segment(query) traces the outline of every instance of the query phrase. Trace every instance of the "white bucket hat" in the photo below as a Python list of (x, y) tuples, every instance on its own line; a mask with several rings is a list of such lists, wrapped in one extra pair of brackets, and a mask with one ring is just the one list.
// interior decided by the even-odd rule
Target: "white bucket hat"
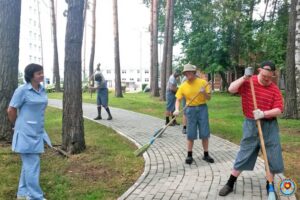
[(196, 72), (196, 66), (192, 65), (188, 63), (189, 64), (184, 65), (184, 69), (183, 69), (182, 73), (189, 71)]

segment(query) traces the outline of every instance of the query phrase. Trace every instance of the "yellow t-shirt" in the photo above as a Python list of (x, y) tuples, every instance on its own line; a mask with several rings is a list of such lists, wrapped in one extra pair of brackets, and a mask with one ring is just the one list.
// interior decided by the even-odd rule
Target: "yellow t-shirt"
[(186, 100), (186, 104), (190, 106), (197, 106), (203, 104), (205, 104), (207, 100), (203, 94), (199, 94), (190, 104), (190, 101), (200, 92), (200, 88), (203, 87), (205, 87), (206, 93), (210, 93), (210, 86), (209, 86), (207, 81), (203, 79), (197, 78), (191, 82), (187, 80), (183, 83), (180, 86), (176, 94), (176, 98), (180, 100), (181, 100), (184, 96)]

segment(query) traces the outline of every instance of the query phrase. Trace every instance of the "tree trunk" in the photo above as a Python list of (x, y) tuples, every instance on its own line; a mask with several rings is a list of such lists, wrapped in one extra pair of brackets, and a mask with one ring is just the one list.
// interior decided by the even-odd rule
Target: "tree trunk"
[(1, 60), (0, 69), (0, 114), (0, 140), (11, 141), (12, 136), (12, 132), (11, 125), (8, 119), (7, 112), (6, 112), (10, 101), (14, 91), (17, 87), (18, 83), (18, 72), (19, 50), (20, 21), (21, 5), (21, 0), (2, 0), (0, 3), (0, 46), (0, 62)]
[(96, 29), (96, 0), (93, 0), (92, 19), (92, 33), (91, 50), (90, 54), (89, 69), (89, 83), (91, 83), (91, 85), (94, 85), (93, 72), (94, 74), (94, 63), (95, 49), (95, 45)]
[[(88, 7), (88, 0), (84, 0), (84, 4), (83, 17), (84, 36), (82, 37), (84, 37), (83, 52), (83, 67), (82, 65), (83, 79), (85, 83), (86, 79), (86, 15)], [(90, 81), (89, 78), (88, 81)]]
[(164, 39), (163, 56), (162, 64), (161, 69), (161, 87), (160, 100), (166, 101), (166, 83), (167, 77), (166, 79), (167, 65), (167, 61), (168, 43), (168, 37), (169, 37), (168, 33), (169, 27), (168, 29), (169, 21), (171, 0), (167, 0), (166, 2), (166, 6), (165, 8), (166, 12), (165, 19)]
[(222, 81), (222, 91), (227, 91), (229, 86), (229, 85), (226, 78), (226, 74), (224, 72), (220, 71), (219, 73), (221, 77)]
[(113, 0), (113, 18), (114, 36), (114, 51), (115, 69), (115, 96), (118, 97), (123, 97), (121, 85), (120, 65), (119, 44), (119, 39), (118, 20), (118, 5), (117, 0)]
[(284, 117), (287, 118), (293, 118), (293, 119), (298, 117), (297, 109), (294, 109), (297, 107), (296, 90), (295, 69), (295, 41), (296, 17), (297, 17), (296, 4), (297, 0), (292, 0), (290, 9), (289, 18), (288, 39), (287, 44), (286, 65), (286, 69), (285, 90), (285, 104)]
[(154, 76), (154, 72), (153, 55), (153, 49), (154, 45), (153, 32), (153, 27), (154, 19), (153, 21), (154, 16), (153, 5), (155, 0), (150, 0), (150, 23), (149, 27), (150, 37), (150, 83), (151, 95), (153, 95), (153, 85), (155, 80)]
[(53, 59), (53, 75), (54, 79), (53, 81), (55, 84), (55, 91), (60, 92), (61, 90), (60, 85), (60, 81), (59, 64), (58, 55), (57, 38), (56, 20), (56, 15), (55, 11), (54, 0), (51, 0), (51, 5), (52, 21), (52, 25), (53, 43), (53, 50), (54, 54)]
[(152, 17), (153, 15), (152, 24), (152, 33), (151, 31), (152, 39), (152, 56), (151, 54), (153, 69), (153, 73), (151, 79), (153, 81), (151, 91), (151, 95), (154, 96), (159, 96), (158, 77), (158, 70), (159, 72), (158, 65), (159, 67), (158, 60), (158, 10), (159, 0), (153, 0), (153, 12)]
[(169, 14), (168, 23), (168, 34), (167, 51), (166, 68), (166, 79), (167, 81), (169, 77), (172, 73), (172, 67), (173, 49), (173, 36), (174, 18), (174, 6), (175, 0), (170, 0), (170, 6), (169, 10), (170, 10)]
[(269, 0), (266, 0), (265, 8), (262, 20), (262, 24), (263, 23), (265, 22), (265, 19), (266, 15), (269, 2)]
[(298, 119), (300, 116), (300, 40), (299, 42), (300, 34), (300, 1), (298, 0), (296, 2), (297, 19), (296, 22), (296, 46), (295, 50), (296, 58), (295, 71), (296, 89), (297, 106), (298, 114)]
[(81, 70), (81, 52), (82, 48), (83, 28), (83, 14), (84, 0), (68, 0), (68, 10), (66, 31), (65, 42), (65, 60), (64, 64), (65, 68), (64, 75), (63, 108), (63, 122), (62, 145), (62, 149), (66, 151), (71, 154), (81, 153), (86, 147), (85, 145), (84, 132), (83, 116), (82, 105), (82, 93)]

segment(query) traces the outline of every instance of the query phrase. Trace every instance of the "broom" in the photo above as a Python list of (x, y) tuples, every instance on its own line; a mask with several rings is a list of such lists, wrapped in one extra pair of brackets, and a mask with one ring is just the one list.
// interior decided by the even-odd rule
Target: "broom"
[[(268, 200), (276, 200), (275, 191), (273, 184), (274, 184), (272, 179), (270, 176), (270, 171), (269, 164), (266, 151), (261, 125), (261, 121), (258, 119), (256, 122), (258, 130), (260, 142), (261, 144), (261, 148), (265, 165), (266, 170), (267, 180), (269, 181), (269, 185), (268, 192), (269, 190)], [(257, 105), (255, 93), (253, 81), (251, 76), (250, 79), (250, 84), (253, 101), (255, 111), (257, 109)]]
[[(152, 137), (149, 142), (138, 149), (134, 152), (135, 156), (139, 156), (141, 155), (149, 149), (149, 148), (154, 142), (157, 138), (161, 136), (164, 132), (176, 118), (177, 117), (175, 117), (171, 119), (168, 124), (165, 125), (157, 131), (155, 133)], [(194, 96), (189, 103), (185, 105), (185, 106), (179, 113), (179, 114), (183, 112), (195, 99), (199, 96), (200, 92), (198, 92), (197, 95)], [(206, 88), (208, 86), (211, 81), (210, 81), (203, 87)]]

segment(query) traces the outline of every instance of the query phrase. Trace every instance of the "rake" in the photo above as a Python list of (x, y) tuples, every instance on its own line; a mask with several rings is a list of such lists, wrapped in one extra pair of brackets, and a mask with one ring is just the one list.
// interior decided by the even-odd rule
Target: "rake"
[[(177, 117), (174, 117), (165, 125), (158, 130), (157, 130), (148, 143), (144, 145), (138, 149), (134, 152), (135, 156), (140, 156), (149, 149), (149, 147), (153, 144), (156, 139), (162, 135), (167, 128), (168, 127), (171, 125), (176, 118)], [(200, 92), (198, 92), (197, 95), (194, 96), (189, 103), (185, 105), (185, 107), (181, 110), (179, 112), (180, 115), (183, 111), (185, 111), (188, 106), (199, 96)], [(211, 81), (210, 81), (203, 87), (205, 88), (209, 85)]]
[[(264, 161), (266, 170), (267, 178), (269, 182), (269, 186), (268, 191), (269, 191), (268, 200), (276, 200), (275, 192), (273, 184), (274, 184), (272, 179), (270, 177), (270, 171), (269, 164), (266, 151), (263, 135), (262, 129), (261, 126), (261, 122), (258, 118), (258, 120), (256, 120), (256, 124), (258, 129), (259, 137), (261, 145), (261, 149), (263, 156)], [(250, 78), (250, 85), (252, 96), (254, 107), (255, 111), (257, 109), (257, 105), (255, 93), (253, 81), (251, 76)]]

